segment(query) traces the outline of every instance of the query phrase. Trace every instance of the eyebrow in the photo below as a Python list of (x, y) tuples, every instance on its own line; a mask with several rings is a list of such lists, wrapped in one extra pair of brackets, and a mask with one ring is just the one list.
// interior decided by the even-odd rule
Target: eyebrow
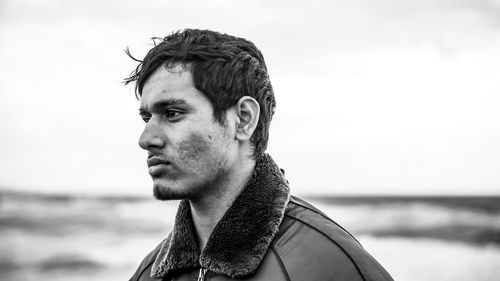
[(145, 108), (141, 106), (139, 109), (139, 114), (142, 115), (149, 114), (152, 112), (157, 112), (161, 111), (167, 107), (175, 105), (184, 105), (187, 103), (183, 100), (179, 99), (167, 99), (169, 100), (164, 100), (157, 102), (156, 102), (152, 105), (150, 111)]

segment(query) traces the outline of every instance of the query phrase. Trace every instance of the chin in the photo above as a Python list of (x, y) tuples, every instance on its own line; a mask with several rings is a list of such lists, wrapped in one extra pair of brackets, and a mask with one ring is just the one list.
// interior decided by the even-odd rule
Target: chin
[(153, 196), (158, 200), (166, 201), (171, 200), (185, 199), (182, 196), (176, 192), (172, 192), (172, 190), (158, 185), (154, 185), (153, 188)]
[(153, 187), (153, 194), (155, 198), (162, 201), (175, 200), (181, 200), (186, 199), (190, 200), (196, 197), (196, 192), (194, 192), (196, 189), (191, 188), (168, 185), (163, 184), (155, 183)]

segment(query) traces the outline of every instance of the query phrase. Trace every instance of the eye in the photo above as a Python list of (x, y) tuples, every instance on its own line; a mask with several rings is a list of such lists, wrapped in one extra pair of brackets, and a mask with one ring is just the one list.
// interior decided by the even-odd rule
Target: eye
[(151, 118), (151, 116), (148, 116), (145, 115), (141, 116), (141, 117), (145, 123), (148, 123)]
[(166, 118), (171, 119), (178, 119), (184, 112), (182, 110), (176, 109), (167, 109), (165, 112), (165, 114)]

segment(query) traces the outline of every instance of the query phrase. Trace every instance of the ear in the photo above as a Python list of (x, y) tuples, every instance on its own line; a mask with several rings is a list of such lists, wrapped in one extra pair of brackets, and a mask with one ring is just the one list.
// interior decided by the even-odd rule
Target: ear
[(260, 112), (260, 107), (258, 102), (253, 98), (249, 96), (245, 96), (240, 98), (235, 106), (237, 117), (236, 135), (236, 139), (242, 141), (249, 140), (256, 128), (258, 123)]

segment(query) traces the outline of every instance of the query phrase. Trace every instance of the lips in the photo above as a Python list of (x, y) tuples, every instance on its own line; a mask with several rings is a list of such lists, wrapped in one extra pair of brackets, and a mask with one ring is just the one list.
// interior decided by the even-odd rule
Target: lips
[(152, 167), (158, 165), (164, 164), (166, 165), (170, 164), (170, 161), (163, 159), (159, 157), (150, 157), (149, 159), (148, 157), (147, 163), (148, 167)]
[(162, 177), (171, 172), (171, 162), (161, 157), (157, 156), (154, 156), (147, 159), (148, 170), (150, 175), (154, 178), (158, 177)]

